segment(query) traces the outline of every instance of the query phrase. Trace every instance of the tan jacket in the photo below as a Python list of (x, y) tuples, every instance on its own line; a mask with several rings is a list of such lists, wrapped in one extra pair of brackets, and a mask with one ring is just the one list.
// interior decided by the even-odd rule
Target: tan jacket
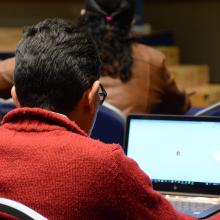
[[(190, 106), (188, 98), (184, 92), (177, 88), (175, 81), (171, 77), (166, 68), (164, 63), (165, 59), (164, 55), (150, 47), (139, 44), (134, 44), (133, 49), (134, 66), (133, 67), (133, 76), (131, 80), (125, 83), (121, 82), (119, 79), (115, 79), (108, 77), (101, 77), (101, 81), (108, 93), (107, 101), (120, 109), (127, 115), (133, 113), (166, 113), (173, 114), (184, 113)], [(0, 61), (0, 97), (5, 98), (10, 97), (10, 91), (13, 84), (13, 75), (15, 63), (15, 58), (11, 58), (4, 61)]]
[(0, 61), (0, 98), (9, 98), (11, 95), (11, 88), (13, 84), (13, 76), (15, 65), (15, 58), (11, 58), (9, 59), (5, 59), (7, 60)]
[(132, 79), (125, 83), (121, 82), (120, 79), (114, 79), (110, 77), (106, 76), (101, 77), (101, 81), (106, 90), (108, 94), (107, 98), (107, 102), (117, 107), (127, 115), (133, 113), (150, 113), (181, 114), (187, 111), (190, 106), (190, 103), (188, 98), (184, 91), (180, 90), (171, 76), (168, 72), (165, 66), (165, 56), (158, 51), (150, 47), (144, 45), (138, 44), (133, 44), (133, 59), (134, 57), (133, 74)]

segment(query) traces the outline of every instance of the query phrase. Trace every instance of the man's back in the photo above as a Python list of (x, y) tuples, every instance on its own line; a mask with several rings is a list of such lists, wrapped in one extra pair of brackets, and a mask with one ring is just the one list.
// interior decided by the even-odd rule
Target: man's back
[[(1, 136), (0, 143), (1, 148), (0, 153), (1, 160), (0, 161), (1, 172), (0, 183), (1, 189), (0, 193), (1, 197), (13, 199), (19, 201), (36, 210), (50, 219), (90, 219), (91, 216), (95, 219), (101, 219), (103, 213), (94, 210), (103, 210), (106, 203), (107, 194), (105, 193), (105, 189), (109, 189), (109, 178), (112, 178), (112, 169), (107, 170), (114, 164), (109, 164), (110, 160), (106, 160), (110, 151), (112, 150), (112, 146), (107, 146), (98, 141), (94, 141), (88, 137), (73, 123), (71, 124), (69, 120), (54, 113), (49, 113), (43, 110), (30, 110), (16, 110), (7, 117), (4, 124), (0, 129)], [(25, 117), (21, 116), (25, 111)]]
[(49, 219), (115, 219), (179, 219), (180, 217), (168, 202), (160, 194), (153, 191), (150, 179), (139, 168), (136, 163), (125, 156), (121, 148), (117, 145), (107, 145), (91, 139), (84, 134), (75, 123), (64, 117), (52, 112), (46, 110), (34, 108), (22, 108), (11, 111), (4, 119), (3, 124), (0, 129), (1, 136), (0, 143), (0, 165), (1, 169), (0, 184), (1, 188), (0, 193), (0, 197), (12, 199), (22, 203), (30, 207)]

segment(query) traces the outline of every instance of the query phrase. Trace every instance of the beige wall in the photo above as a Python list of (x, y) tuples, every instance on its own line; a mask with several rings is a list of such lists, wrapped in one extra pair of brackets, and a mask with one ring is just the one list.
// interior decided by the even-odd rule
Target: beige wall
[(54, 2), (50, 3), (40, 2), (30, 3), (26, 2), (13, 2), (9, 3), (0, 1), (0, 52), (10, 51), (14, 51), (18, 40), (19, 40), (22, 32), (22, 27), (36, 23), (46, 18), (51, 17), (58, 17), (72, 20), (76, 19), (79, 14), (80, 9), (83, 7), (83, 3), (77, 2), (73, 3), (67, 2), (62, 3)]
[(74, 3), (74, 0), (73, 1), (73, 3), (67, 2), (62, 3), (62, 1), (58, 2), (52, 2), (51, 0), (51, 3), (41, 1), (39, 2), (30, 3), (26, 2), (18, 2), (20, 1), (15, 2), (7, 3), (7, 1), (3, 2), (2, 0), (0, 3), (0, 26), (21, 26), (31, 24), (38, 22), (43, 19), (49, 17), (59, 17), (67, 19), (73, 19), (77, 17), (79, 13), (80, 8), (83, 6), (83, 0), (82, 3), (78, 2), (78, 1)]
[(181, 59), (182, 63), (191, 63), (198, 64), (202, 63), (210, 65), (211, 71), (211, 78), (212, 82), (220, 82), (220, 2), (207, 0), (206, 2), (202, 1), (189, 2), (171, 3), (145, 3), (145, 21), (151, 23), (154, 29), (168, 29), (174, 31), (176, 44), (180, 46), (181, 52)]
[[(163, 3), (162, 1), (159, 3), (145, 3), (145, 21), (151, 23), (154, 30), (163, 29), (169, 29), (174, 31), (176, 43), (181, 49), (181, 59), (182, 63), (191, 63), (195, 64), (206, 63), (211, 66), (211, 80), (215, 82), (220, 82), (220, 2), (208, 0), (206, 2), (197, 0), (193, 3), (190, 2), (186, 3), (182, 2), (178, 3)], [(0, 7), (0, 51), (9, 49), (14, 50), (17, 41), (20, 37), (20, 29), (16, 28), (14, 32), (5, 32), (5, 27), (20, 27), (35, 23), (47, 17), (59, 17), (74, 20), (78, 15), (80, 9), (83, 5), (83, 1), (73, 1), (73, 3), (68, 2), (60, 3), (56, 2), (48, 3), (41, 2), (31, 3), (18, 2), (4, 3), (1, 0)], [(14, 41), (14, 43), (9, 43)]]

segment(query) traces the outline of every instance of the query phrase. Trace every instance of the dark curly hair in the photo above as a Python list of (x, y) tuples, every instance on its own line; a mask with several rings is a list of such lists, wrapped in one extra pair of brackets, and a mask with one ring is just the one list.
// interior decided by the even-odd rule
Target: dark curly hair
[(99, 50), (101, 59), (103, 63), (103, 68), (102, 75), (107, 75), (113, 78), (120, 78), (124, 82), (128, 81), (132, 76), (132, 68), (133, 62), (131, 45), (134, 40), (130, 35), (131, 24), (134, 17), (135, 4), (135, 0), (87, 0), (85, 5), (86, 11), (85, 15), (81, 16), (78, 21), (79, 26), (89, 31), (89, 32), (97, 43), (98, 50)]
[(64, 114), (69, 114), (75, 107), (86, 90), (90, 88), (95, 81), (99, 79), (100, 73), (100, 67), (101, 63), (95, 43), (91, 38), (89, 34), (72, 25), (72, 24), (61, 19), (47, 19), (35, 25), (27, 28), (23, 35), (23, 36), (17, 47), (16, 54), (16, 63), (14, 77), (15, 87), (20, 104), (24, 107), (38, 107)]

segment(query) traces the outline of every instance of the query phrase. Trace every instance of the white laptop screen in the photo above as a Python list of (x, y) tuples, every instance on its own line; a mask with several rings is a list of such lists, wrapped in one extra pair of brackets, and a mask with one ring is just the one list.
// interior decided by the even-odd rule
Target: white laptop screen
[(210, 121), (205, 118), (201, 118), (196, 120), (190, 117), (186, 118), (180, 117), (165, 117), (159, 116), (145, 117), (143, 116), (139, 118), (134, 116), (134, 118), (130, 117), (128, 121), (127, 136), (127, 155), (135, 160), (143, 170), (145, 172), (150, 176), (154, 183), (165, 184), (173, 183), (183, 185), (200, 185), (220, 187), (220, 121), (217, 119)]

